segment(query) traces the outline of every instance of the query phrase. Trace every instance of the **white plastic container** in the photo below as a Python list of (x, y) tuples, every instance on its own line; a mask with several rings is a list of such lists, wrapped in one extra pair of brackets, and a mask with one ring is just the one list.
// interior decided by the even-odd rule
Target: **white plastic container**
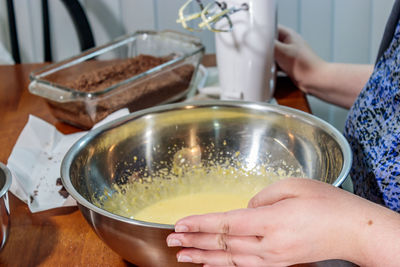
[(275, 88), (275, 79), (276, 69), (274, 61), (274, 41), (276, 37), (277, 17), (277, 0), (225, 0), (228, 7), (238, 7), (245, 3), (249, 7), (247, 11), (240, 11), (231, 15), (230, 16), (233, 26), (232, 31), (228, 32), (220, 32), (216, 33), (216, 49), (217, 61), (221, 91), (221, 99), (228, 100), (263, 101), (269, 102), (272, 99)]

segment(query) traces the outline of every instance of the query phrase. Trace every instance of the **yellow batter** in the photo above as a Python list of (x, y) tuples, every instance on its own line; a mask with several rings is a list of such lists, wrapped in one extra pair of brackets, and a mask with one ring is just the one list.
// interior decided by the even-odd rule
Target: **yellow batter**
[(285, 171), (279, 168), (271, 168), (267, 164), (250, 169), (243, 167), (237, 160), (236, 164), (232, 164), (240, 153), (235, 153), (230, 159), (222, 158), (210, 163), (206, 166), (202, 166), (200, 149), (182, 149), (174, 154), (174, 163), (172, 167), (163, 168), (153, 175), (139, 178), (133, 176), (128, 184), (120, 185), (113, 184), (112, 192), (106, 191), (100, 199), (94, 201), (99, 201), (97, 205), (115, 214), (130, 218), (148, 222), (164, 224), (173, 224), (181, 218), (189, 215), (216, 212), (220, 212), (247, 207), (248, 201), (256, 194), (266, 186), (279, 179), (289, 176), (293, 176), (291, 172)]
[(266, 186), (277, 180), (287, 176), (286, 174), (268, 173), (267, 172), (256, 174), (246, 172), (239, 168), (224, 169), (219, 166), (206, 169), (196, 169), (189, 173), (179, 176), (171, 176), (167, 175), (162, 178), (149, 177), (148, 179), (137, 181), (121, 186), (114, 185), (115, 193), (105, 192), (106, 198), (101, 200), (100, 205), (105, 209), (113, 213), (126, 217), (143, 221), (165, 224), (174, 224), (178, 219), (195, 214), (202, 214), (212, 212), (220, 212), (247, 207), (248, 201), (256, 194)]
[(245, 196), (236, 194), (222, 193), (193, 193), (195, 194), (184, 195), (159, 201), (143, 209), (136, 213), (135, 219), (145, 221), (164, 224), (173, 224), (179, 219), (189, 215), (200, 214), (215, 212), (220, 212), (247, 207), (248, 202), (252, 196)]

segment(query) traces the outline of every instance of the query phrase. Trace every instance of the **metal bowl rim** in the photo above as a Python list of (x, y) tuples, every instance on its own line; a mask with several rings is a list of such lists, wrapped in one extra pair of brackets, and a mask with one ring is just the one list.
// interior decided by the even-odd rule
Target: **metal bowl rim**
[(169, 229), (174, 229), (174, 225), (153, 223), (132, 219), (114, 214), (98, 207), (90, 202), (80, 195), (70, 181), (69, 172), (72, 160), (84, 145), (89, 142), (97, 136), (105, 131), (115, 128), (128, 122), (139, 118), (145, 115), (153, 114), (175, 110), (179, 110), (197, 108), (224, 107), (239, 108), (268, 111), (269, 110), (283, 114), (295, 116), (306, 122), (314, 124), (328, 133), (338, 142), (342, 150), (343, 156), (343, 165), (337, 179), (331, 184), (336, 187), (340, 186), (349, 174), (352, 163), (352, 154), (351, 149), (346, 139), (337, 129), (327, 122), (311, 114), (290, 107), (262, 102), (231, 101), (211, 100), (209, 101), (202, 101), (184, 102), (162, 105), (145, 109), (128, 114), (118, 119), (113, 120), (103, 125), (91, 130), (72, 145), (64, 157), (61, 164), (61, 177), (63, 185), (69, 194), (77, 201), (79, 205), (106, 217), (130, 224), (135, 225), (154, 228)]
[(12, 181), (12, 177), (11, 173), (9, 169), (6, 165), (1, 162), (0, 163), (0, 170), (4, 173), (5, 177), (5, 182), (3, 187), (1, 188), (0, 189), (0, 198), (4, 196), (8, 191), (11, 185)]

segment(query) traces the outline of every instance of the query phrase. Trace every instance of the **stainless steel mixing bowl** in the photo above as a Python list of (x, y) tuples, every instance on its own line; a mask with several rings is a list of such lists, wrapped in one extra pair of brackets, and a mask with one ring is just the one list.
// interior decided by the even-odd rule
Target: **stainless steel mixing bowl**
[[(93, 130), (77, 142), (66, 155), (62, 163), (61, 174), (63, 183), (68, 192), (77, 200), (81, 212), (97, 234), (106, 244), (125, 259), (139, 266), (177, 266), (175, 255), (177, 248), (167, 248), (165, 239), (173, 229), (172, 225), (157, 224), (134, 220), (113, 214), (94, 204), (105, 191), (112, 192), (112, 183), (123, 184), (134, 174), (138, 176), (148, 173), (155, 173), (160, 166), (160, 162), (172, 162), (174, 155), (170, 152), (172, 146), (179, 150), (195, 147), (200, 148), (202, 160), (206, 161), (218, 154), (231, 155), (236, 152), (240, 152), (239, 160), (246, 168), (253, 168), (268, 161), (273, 165), (283, 163), (282, 168), (300, 168), (304, 176), (327, 182), (336, 186), (340, 185), (347, 176), (351, 165), (351, 151), (348, 144), (342, 135), (329, 124), (313, 116), (297, 110), (277, 105), (219, 101), (211, 102), (181, 103), (156, 107), (131, 114)], [(214, 148), (214, 152), (209, 151), (210, 144)]]
[(0, 250), (5, 244), (9, 233), (10, 221), (10, 212), (8, 195), (8, 191), (11, 185), (12, 178), (10, 170), (2, 163), (0, 161)]

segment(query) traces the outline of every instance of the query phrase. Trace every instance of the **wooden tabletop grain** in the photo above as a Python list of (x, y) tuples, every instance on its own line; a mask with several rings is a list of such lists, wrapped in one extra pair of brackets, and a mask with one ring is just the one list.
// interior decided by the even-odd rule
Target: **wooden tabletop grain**
[[(10, 193), (11, 227), (7, 243), (0, 253), (0, 266), (128, 266), (126, 262), (100, 240), (84, 219), (77, 208), (63, 208), (37, 213), (31, 213), (26, 205)], [(65, 134), (79, 131), (79, 129), (57, 121), (51, 114), (47, 105), (43, 99), (29, 93), (28, 88), (30, 72), (44, 65), (42, 64), (17, 64), (19, 65), (0, 66), (0, 161), (6, 164), (13, 147), (20, 133), (27, 122), (30, 113), (56, 126), (59, 131)], [(293, 85), (288, 78), (278, 78), (275, 97), (279, 104), (310, 112), (308, 104), (304, 94)], [(209, 66), (215, 65), (215, 60), (213, 56), (205, 56), (204, 65)]]

